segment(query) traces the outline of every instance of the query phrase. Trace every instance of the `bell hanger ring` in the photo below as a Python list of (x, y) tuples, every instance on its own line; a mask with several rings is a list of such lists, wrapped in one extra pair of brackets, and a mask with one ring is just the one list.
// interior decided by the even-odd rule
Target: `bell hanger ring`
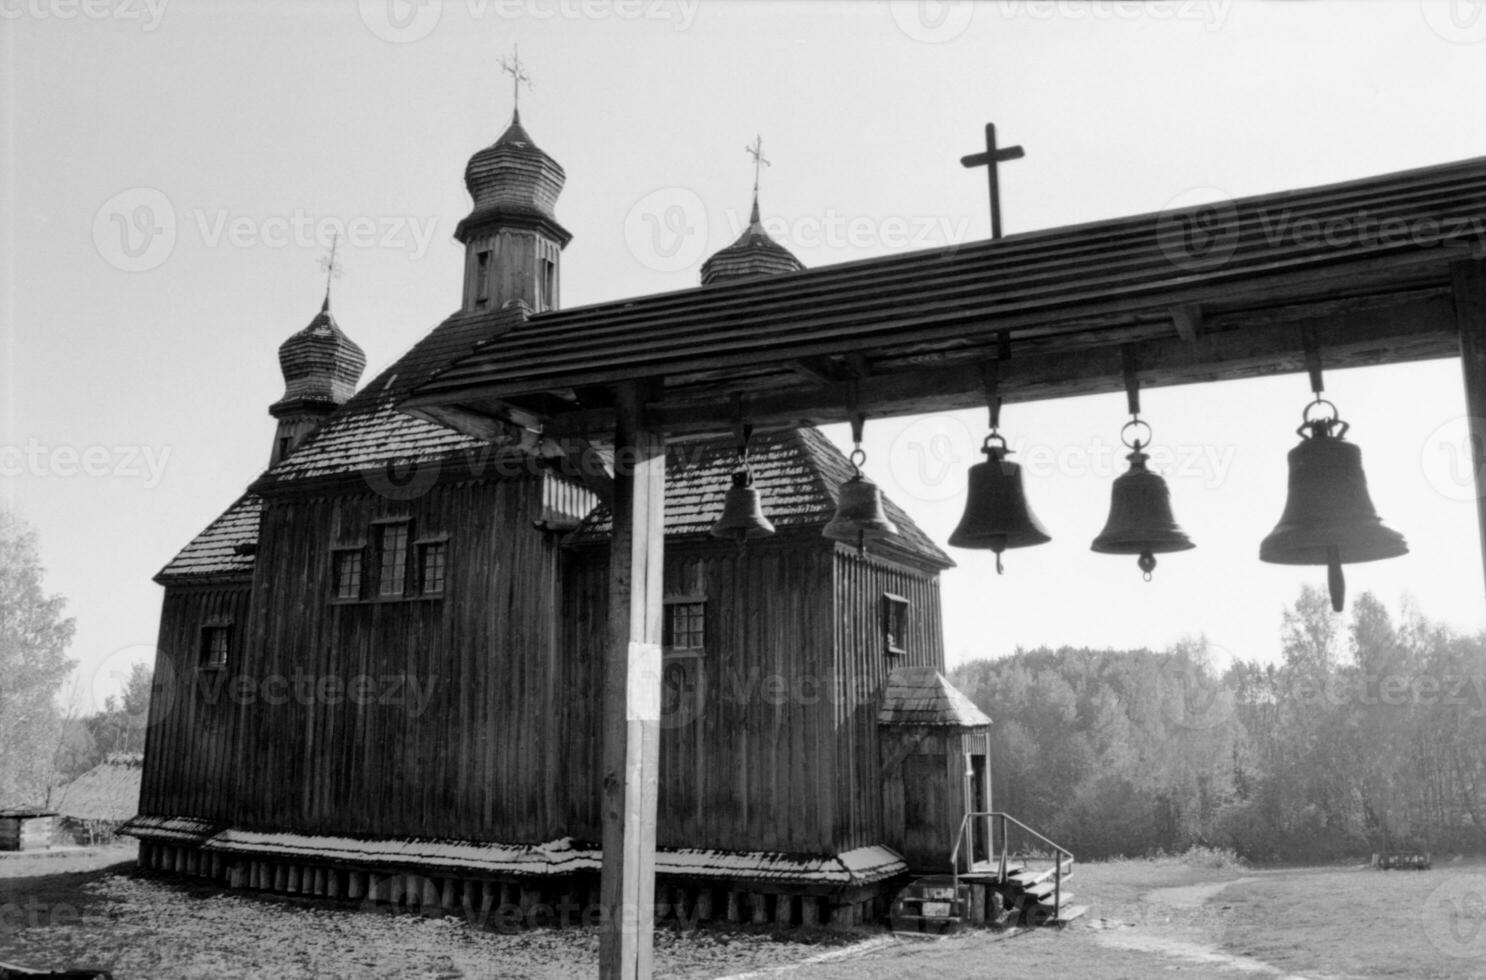
[[(1135, 416), (1123, 426), (1120, 433), (1122, 443), (1128, 448), (1135, 452), (1139, 452), (1145, 447), (1151, 444), (1153, 433), (1151, 425)], [(1137, 437), (1133, 439), (1127, 435), (1132, 429), (1139, 431), (1143, 429), (1145, 436), (1144, 440)]]
[[(1303, 438), (1310, 438), (1323, 429), (1329, 436), (1333, 428), (1339, 426), (1341, 431), (1335, 433), (1334, 438), (1344, 438), (1351, 425), (1341, 419), (1338, 408), (1329, 400), (1318, 395), (1302, 411), (1302, 423), (1295, 432)], [(1322, 415), (1315, 418), (1310, 417), (1312, 410), (1323, 406), (1329, 410), (1329, 415)]]

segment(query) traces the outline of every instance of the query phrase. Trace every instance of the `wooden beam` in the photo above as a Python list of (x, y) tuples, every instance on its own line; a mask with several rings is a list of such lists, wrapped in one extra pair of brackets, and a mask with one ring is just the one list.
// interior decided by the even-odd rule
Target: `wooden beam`
[(1451, 271), (1456, 323), (1459, 330), (1459, 340), (1475, 478), (1477, 512), (1483, 563), (1486, 563), (1486, 480), (1482, 480), (1486, 465), (1486, 260), (1456, 262)]
[(665, 437), (642, 426), (648, 392), (640, 382), (627, 382), (617, 388), (614, 437), (616, 446), (612, 535), (609, 566), (609, 640), (603, 680), (603, 720), (602, 839), (600, 980), (648, 980), (653, 969), (654, 866), (658, 785), (665, 472)]
[[(1456, 308), (1449, 295), (1432, 293), (1403, 305), (1340, 309), (1301, 319), (1278, 318), (1240, 329), (1218, 329), (1222, 322), (1213, 316), (1193, 343), (1168, 334), (1138, 341), (1143, 388), (1304, 371), (1301, 331), (1310, 326), (1327, 352), (1328, 366), (1339, 368), (1455, 356), (1459, 350), (1454, 320)], [(998, 387), (1008, 403), (1123, 391), (1124, 375), (1119, 346), (1090, 347), (1029, 354), (1015, 349), (1003, 368)], [(977, 362), (965, 362), (954, 365), (878, 374), (854, 382), (860, 406), (875, 417), (926, 413), (983, 407), (983, 391)], [(747, 398), (749, 419), (762, 429), (846, 421), (847, 383), (750, 393)], [(674, 439), (705, 438), (726, 433), (731, 423), (730, 403), (716, 399), (709, 401), (666, 400), (647, 405), (647, 423)], [(606, 430), (612, 415), (599, 411), (561, 416), (546, 423), (548, 435)]]
[(1186, 304), (1172, 308), (1172, 314), (1173, 322), (1176, 330), (1181, 339), (1189, 343), (1195, 343), (1198, 335), (1202, 331), (1203, 317), (1201, 304)]

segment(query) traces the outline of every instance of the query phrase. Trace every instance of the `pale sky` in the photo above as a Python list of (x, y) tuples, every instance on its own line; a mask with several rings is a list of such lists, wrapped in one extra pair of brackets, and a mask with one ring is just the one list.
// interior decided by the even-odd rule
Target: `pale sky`
[[(557, 214), (575, 238), (562, 257), (565, 307), (693, 286), (703, 257), (735, 238), (746, 218), (753, 170), (744, 145), (764, 136), (763, 210), (774, 235), (810, 267), (986, 237), (985, 175), (959, 167), (989, 120), (1027, 155), (1002, 169), (1007, 234), (1486, 156), (1486, 4), (1181, 2), (1148, 5), (1059, 3), (682, 3), (671, 0), (488, 0), (238, 3), (126, 0), (0, 0), (0, 357), (0, 493), (38, 529), (48, 580), (77, 618), (78, 700), (87, 709), (155, 645), (161, 593), (150, 577), (262, 471), (275, 427), (265, 409), (283, 392), (275, 349), (318, 310), (330, 229), (348, 229), (334, 304), (339, 323), (368, 353), (367, 381), (459, 304), (461, 252), (451, 233), (470, 206), (461, 178), (468, 156), (497, 137), (511, 115), (510, 81), (498, 64), (516, 45), (536, 84), (522, 95), (523, 123), (569, 175)], [(1008, 406), (1002, 428), (1029, 469), (1028, 492), (1054, 543), (1011, 553), (999, 579), (987, 554), (962, 552), (943, 582), (949, 662), (1008, 653), (1019, 645), (1163, 646), (1202, 632), (1231, 656), (1273, 658), (1282, 607), (1325, 570), (1261, 565), (1256, 550), (1284, 506), (1285, 460), (1309, 386), (1300, 376), (1146, 391), (1143, 403), (1180, 520), (1199, 548), (1162, 558), (1153, 583), (1143, 584), (1132, 560), (1091, 554), (1122, 459), (1112, 450), (1126, 418), (1122, 395)], [(1327, 375), (1328, 394), (1352, 425), (1380, 513), (1411, 542), (1409, 557), (1347, 569), (1351, 594), (1372, 589), (1396, 609), (1406, 592), (1426, 614), (1474, 631), (1486, 622), (1459, 366), (1452, 360)], [(983, 435), (984, 413), (869, 422), (867, 470), (942, 544), (963, 508), (963, 473)]]

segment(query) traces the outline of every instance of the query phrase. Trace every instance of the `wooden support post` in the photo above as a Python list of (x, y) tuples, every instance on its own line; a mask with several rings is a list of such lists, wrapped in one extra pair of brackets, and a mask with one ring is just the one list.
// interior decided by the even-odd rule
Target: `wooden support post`
[(695, 904), (695, 915), (698, 921), (709, 921), (713, 919), (713, 888), (702, 886), (697, 889)]
[(1476, 502), (1483, 563), (1486, 563), (1486, 261), (1470, 260), (1455, 263), (1452, 268), (1452, 287), (1460, 345), (1475, 483)]
[(740, 922), (742, 917), (741, 900), (741, 894), (736, 891), (730, 890), (727, 893), (726, 908), (726, 920), (732, 923), (736, 923)]
[(334, 868), (330, 868), (326, 870), (325, 889), (326, 898), (335, 899), (341, 898), (341, 882), (342, 872), (338, 869)]
[(820, 925), (820, 901), (816, 896), (806, 895), (801, 897), (800, 921), (801, 927), (812, 928)]
[(603, 676), (603, 820), (602, 911), (599, 973), (601, 980), (645, 980), (653, 975), (654, 861), (658, 780), (665, 470), (664, 436), (643, 428), (641, 420), (649, 386), (630, 381), (616, 388), (615, 477), (609, 576), (609, 634)]
[(353, 900), (359, 900), (366, 896), (367, 876), (365, 872), (357, 870), (348, 871), (347, 892), (347, 897)]
[(754, 892), (749, 895), (749, 900), (752, 923), (756, 925), (766, 925), (769, 920), (769, 897), (766, 893)]
[(786, 894), (779, 894), (775, 900), (775, 909), (774, 920), (776, 925), (782, 927), (788, 927), (795, 924), (794, 907), (796, 897)]

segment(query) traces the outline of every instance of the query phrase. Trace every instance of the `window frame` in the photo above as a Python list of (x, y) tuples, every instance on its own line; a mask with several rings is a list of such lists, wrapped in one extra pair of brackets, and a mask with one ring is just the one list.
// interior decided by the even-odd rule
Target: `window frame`
[(896, 656), (906, 655), (908, 651), (907, 637), (910, 628), (911, 603), (906, 597), (886, 591), (881, 594), (880, 607), (880, 630), (886, 654)]
[[(233, 624), (230, 618), (212, 618), (202, 623), (199, 630), (196, 667), (202, 671), (226, 671), (230, 665), (233, 645)], [(217, 637), (221, 637), (222, 645), (220, 661), (214, 655), (215, 645), (213, 641)]]
[[(708, 640), (707, 596), (703, 595), (672, 595), (663, 598), (662, 647), (664, 656), (687, 656), (700, 657), (705, 656)], [(697, 638), (697, 645), (687, 646), (676, 646), (674, 611), (684, 608), (694, 608), (698, 614), (688, 625), (684, 632), (686, 638)]]
[[(444, 534), (417, 538), (412, 543), (416, 572), (415, 590), (412, 597), (431, 599), (441, 598), (447, 593), (449, 582), (449, 536)], [(429, 591), (427, 555), (434, 549), (438, 549), (441, 556), (439, 567), (439, 587), (437, 591)]]
[[(366, 596), (367, 574), (366, 549), (365, 541), (357, 544), (335, 545), (331, 548), (331, 602), (350, 603), (364, 601)], [(341, 563), (342, 558), (356, 558), (356, 586), (354, 595), (343, 595), (343, 581)]]

